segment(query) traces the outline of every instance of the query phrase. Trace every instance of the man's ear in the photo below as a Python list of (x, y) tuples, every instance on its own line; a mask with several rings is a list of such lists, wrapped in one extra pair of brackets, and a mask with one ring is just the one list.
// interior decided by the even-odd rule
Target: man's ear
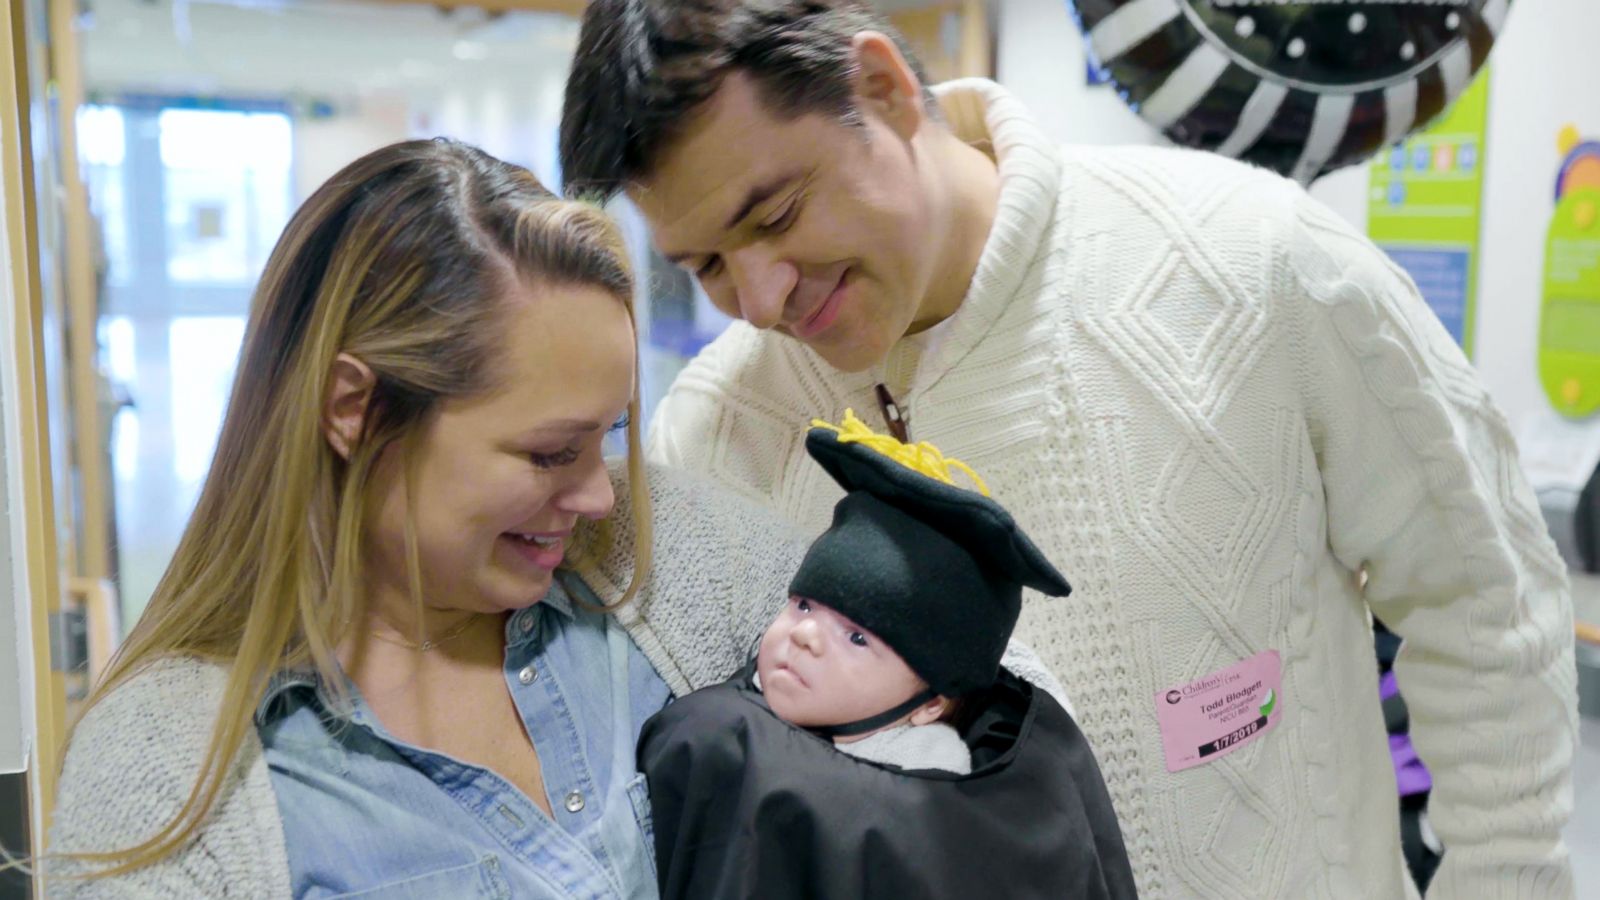
[(911, 140), (926, 119), (923, 87), (914, 70), (891, 38), (878, 31), (862, 31), (853, 38), (852, 49), (857, 64), (853, 87), (853, 99), (858, 110), (882, 118), (903, 140)]
[(928, 701), (913, 712), (910, 717), (909, 724), (916, 726), (931, 724), (939, 721), (950, 707), (956, 702), (950, 698), (939, 696)]
[(376, 383), (376, 376), (369, 366), (357, 358), (346, 353), (340, 353), (330, 368), (327, 392), (324, 403), (322, 421), (324, 434), (330, 445), (347, 462), (361, 437)]

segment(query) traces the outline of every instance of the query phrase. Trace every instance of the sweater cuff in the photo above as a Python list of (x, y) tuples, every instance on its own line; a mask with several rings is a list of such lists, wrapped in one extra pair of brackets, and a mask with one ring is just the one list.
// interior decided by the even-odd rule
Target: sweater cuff
[(1462, 897), (1477, 900), (1564, 900), (1576, 897), (1568, 851), (1564, 843), (1557, 841), (1541, 858), (1504, 859), (1504, 853), (1488, 847), (1475, 846), (1447, 848), (1426, 894), (1426, 900), (1457, 900)]

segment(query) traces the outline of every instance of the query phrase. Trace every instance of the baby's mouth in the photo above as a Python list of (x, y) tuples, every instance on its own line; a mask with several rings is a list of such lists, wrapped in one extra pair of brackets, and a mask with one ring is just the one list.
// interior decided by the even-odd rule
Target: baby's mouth
[(784, 674), (789, 676), (798, 682), (803, 687), (809, 686), (805, 678), (786, 663), (780, 661), (774, 670), (774, 674)]

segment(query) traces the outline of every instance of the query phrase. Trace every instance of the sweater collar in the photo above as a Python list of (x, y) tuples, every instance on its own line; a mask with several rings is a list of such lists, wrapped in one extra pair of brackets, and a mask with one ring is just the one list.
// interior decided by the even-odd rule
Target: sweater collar
[(962, 141), (991, 154), (998, 164), (1001, 186), (996, 217), (962, 307), (1003, 307), (1017, 291), (1028, 264), (1038, 255), (1056, 205), (1060, 179), (1060, 158), (1058, 149), (1037, 125), (1021, 102), (997, 83), (983, 79), (962, 79), (943, 84), (934, 89), (949, 126)]
[[(1021, 102), (1002, 86), (985, 79), (960, 79), (933, 88), (949, 127), (964, 142), (994, 157), (1000, 178), (1000, 193), (994, 222), (966, 295), (934, 352), (918, 362), (907, 400), (927, 390), (960, 361), (982, 340), (1006, 310), (1047, 240), (1057, 201), (1061, 177), (1058, 147), (1041, 130)], [(914, 342), (902, 340), (890, 354), (919, 352)]]

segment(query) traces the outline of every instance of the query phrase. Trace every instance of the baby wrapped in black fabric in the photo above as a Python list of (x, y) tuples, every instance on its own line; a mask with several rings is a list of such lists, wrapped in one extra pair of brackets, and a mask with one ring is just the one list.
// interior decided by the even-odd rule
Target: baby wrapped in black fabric
[[(764, 635), (757, 657), (732, 679), (675, 701), (645, 724), (639, 746), (639, 766), (648, 778), (663, 898), (1075, 898), (1134, 897), (1132, 874), (1110, 800), (1090, 748), (1070, 716), (1053, 698), (998, 666), (1020, 611), (1022, 586), (1063, 597), (1069, 586), (970, 471), (924, 444), (911, 447), (870, 432), (847, 412), (845, 428), (815, 427), (807, 436), (807, 450), (846, 489), (829, 529), (814, 542), (790, 585), (790, 604)], [(949, 466), (965, 471), (979, 490), (955, 487)]]

